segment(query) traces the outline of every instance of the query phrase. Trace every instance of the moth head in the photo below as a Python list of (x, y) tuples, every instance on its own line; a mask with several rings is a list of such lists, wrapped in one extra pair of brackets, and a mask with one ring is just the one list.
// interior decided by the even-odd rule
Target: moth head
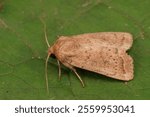
[(53, 54), (53, 47), (49, 47), (48, 50), (47, 54), (49, 55)]

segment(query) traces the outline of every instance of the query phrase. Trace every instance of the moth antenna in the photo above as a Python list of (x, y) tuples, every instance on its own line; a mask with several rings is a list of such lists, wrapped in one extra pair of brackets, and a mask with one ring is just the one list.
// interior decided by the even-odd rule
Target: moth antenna
[(52, 53), (48, 53), (45, 64), (45, 76), (46, 80), (45, 78), (46, 82), (46, 89), (48, 94), (49, 94), (49, 90), (48, 79), (48, 74), (47, 70), (48, 66), (48, 61), (51, 54)]
[(47, 32), (47, 28), (46, 24), (43, 19), (43, 18), (40, 17), (40, 19), (44, 27), (44, 32), (45, 40), (47, 44), (48, 47), (50, 47), (50, 45), (48, 41)]
[(44, 32), (45, 40), (47, 44), (48, 47), (50, 47), (50, 43), (49, 45), (47, 34), (46, 31), (47, 27), (46, 29), (46, 24), (44, 23), (45, 24), (44, 27)]
[[(45, 73), (46, 87), (47, 92), (49, 95), (49, 91), (48, 78), (47, 71), (48, 65), (48, 61), (51, 54), (51, 52), (48, 52), (48, 53), (45, 63)], [(46, 24), (41, 16), (40, 19), (44, 27), (44, 35), (46, 43), (48, 47), (49, 49), (50, 47), (50, 45), (48, 41), (47, 32), (47, 28)]]

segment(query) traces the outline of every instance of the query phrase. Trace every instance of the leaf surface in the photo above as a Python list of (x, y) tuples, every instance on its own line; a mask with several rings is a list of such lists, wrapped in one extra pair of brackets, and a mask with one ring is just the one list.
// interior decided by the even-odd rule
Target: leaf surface
[[(75, 0), (12, 0), (1, 0), (0, 3), (0, 99), (150, 99), (150, 58), (150, 17), (149, 13), (150, 9), (149, 5), (150, 1), (148, 0), (141, 1), (141, 0)], [(50, 45), (56, 42), (57, 36), (64, 35), (73, 35), (85, 33), (100, 32), (128, 32), (134, 35), (134, 40), (132, 48), (128, 51), (134, 60), (134, 80), (127, 83), (109, 78), (108, 77), (80, 69), (76, 69), (86, 84), (86, 88), (83, 88), (73, 72), (63, 66), (62, 67), (62, 76), (60, 81), (58, 78), (58, 68), (56, 59), (52, 58), (49, 59), (48, 68), (48, 74), (50, 94), (48, 96), (46, 92), (45, 75), (45, 59), (47, 55), (47, 46), (44, 37), (43, 25), (40, 19), (41, 17), (47, 25), (47, 32)]]

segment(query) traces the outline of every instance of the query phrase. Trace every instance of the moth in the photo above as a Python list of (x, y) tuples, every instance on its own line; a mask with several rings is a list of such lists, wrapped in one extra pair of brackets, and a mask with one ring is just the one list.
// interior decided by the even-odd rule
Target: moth
[(99, 32), (95, 33), (90, 33), (77, 35), (69, 36), (60, 36), (54, 44), (50, 48), (50, 46), (47, 39), (46, 32), (45, 35), (46, 41), (49, 48), (48, 49), (48, 53), (45, 65), (47, 89), (48, 90), (47, 66), (47, 64), (50, 56), (53, 54), (56, 56), (58, 64), (59, 72), (59, 79), (61, 75), (61, 69), (60, 62), (65, 66), (72, 70), (80, 81), (83, 87), (84, 87), (84, 83), (81, 78), (79, 74), (77, 72), (75, 68), (79, 68), (83, 69), (100, 74), (119, 80), (126, 81), (132, 80), (133, 78), (133, 61), (132, 57), (125, 52), (130, 49), (132, 45), (133, 41), (133, 37), (130, 33), (122, 32)]

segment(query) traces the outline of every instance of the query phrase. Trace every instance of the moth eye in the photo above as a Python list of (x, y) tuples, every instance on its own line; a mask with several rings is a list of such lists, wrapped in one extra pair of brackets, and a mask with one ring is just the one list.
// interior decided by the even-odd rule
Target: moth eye
[(52, 59), (53, 58), (55, 58), (57, 57), (53, 54), (51, 54)]

